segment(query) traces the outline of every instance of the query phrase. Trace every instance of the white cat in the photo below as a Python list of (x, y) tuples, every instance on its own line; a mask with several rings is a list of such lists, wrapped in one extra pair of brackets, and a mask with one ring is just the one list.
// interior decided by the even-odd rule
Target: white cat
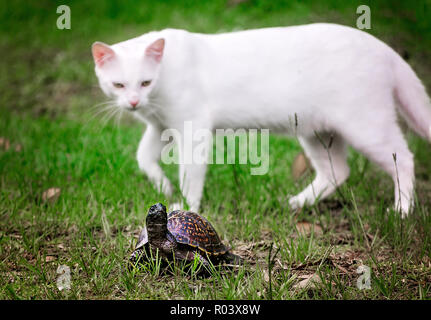
[[(346, 145), (352, 146), (378, 165), (392, 177), (395, 185), (395, 206), (405, 217), (413, 207), (414, 179), (413, 157), (397, 123), (397, 110), (418, 135), (431, 140), (431, 102), (423, 86), (409, 65), (391, 48), (369, 34), (349, 27), (324, 23), (299, 26), (261, 29), (210, 35), (171, 29), (148, 33), (136, 38), (109, 46), (100, 42), (93, 43), (92, 51), (101, 88), (109, 96), (115, 98), (119, 107), (132, 111), (135, 116), (146, 123), (147, 127), (138, 149), (137, 158), (140, 169), (168, 196), (173, 188), (158, 164), (163, 146), (160, 135), (166, 127), (182, 131), (184, 121), (193, 121), (193, 129), (240, 128), (267, 128), (274, 131), (297, 135), (316, 172), (313, 182), (300, 193), (289, 200), (290, 208), (298, 208), (326, 197), (349, 177), (349, 168), (346, 161)], [(206, 164), (180, 164), (180, 187), (191, 209), (198, 210), (204, 185)], [(178, 140), (180, 156), (185, 149)], [(293, 116), (298, 120), (292, 125)]]

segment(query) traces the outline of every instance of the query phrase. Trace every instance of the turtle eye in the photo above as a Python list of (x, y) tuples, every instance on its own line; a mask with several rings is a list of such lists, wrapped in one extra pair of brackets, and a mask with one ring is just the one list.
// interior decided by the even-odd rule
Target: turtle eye
[(142, 87), (147, 87), (151, 84), (151, 80), (144, 80), (146, 81), (142, 81), (141, 84)]
[(113, 82), (113, 86), (116, 88), (124, 88), (124, 84), (116, 82)]

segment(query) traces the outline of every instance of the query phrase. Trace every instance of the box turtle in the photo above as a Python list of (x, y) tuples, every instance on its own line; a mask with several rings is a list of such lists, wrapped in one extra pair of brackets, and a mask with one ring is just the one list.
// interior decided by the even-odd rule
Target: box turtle
[(146, 220), (146, 225), (141, 233), (136, 247), (129, 260), (135, 265), (139, 259), (150, 253), (153, 257), (158, 250), (158, 255), (168, 260), (193, 261), (196, 256), (204, 265), (208, 266), (210, 261), (214, 264), (224, 263), (237, 265), (242, 262), (242, 258), (231, 253), (228, 248), (221, 241), (214, 228), (207, 219), (196, 213), (189, 211), (176, 210), (167, 214), (166, 208), (163, 204), (159, 203), (150, 207)]

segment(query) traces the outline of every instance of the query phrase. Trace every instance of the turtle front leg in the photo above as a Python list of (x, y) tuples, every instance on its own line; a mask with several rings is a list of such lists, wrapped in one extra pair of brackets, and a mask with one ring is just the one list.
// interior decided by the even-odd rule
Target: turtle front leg
[(196, 251), (187, 250), (183, 251), (181, 250), (177, 250), (174, 254), (174, 259), (176, 260), (180, 260), (190, 262), (197, 260), (202, 263), (205, 267), (209, 267), (211, 265), (210, 264), (207, 258), (203, 256), (200, 252)]
[(194, 258), (198, 260), (203, 264), (206, 269), (210, 270), (210, 264), (207, 258), (205, 257), (200, 253), (196, 251), (194, 254)]

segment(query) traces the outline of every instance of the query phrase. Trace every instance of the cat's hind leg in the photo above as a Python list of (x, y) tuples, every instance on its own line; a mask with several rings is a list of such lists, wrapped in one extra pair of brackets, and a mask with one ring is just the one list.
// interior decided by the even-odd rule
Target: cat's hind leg
[(409, 149), (406, 141), (396, 121), (391, 121), (387, 120), (382, 126), (376, 126), (371, 130), (354, 129), (354, 126), (343, 128), (344, 132), (342, 132), (343, 136), (349, 144), (379, 166), (392, 177), (395, 187), (395, 209), (401, 212), (402, 218), (406, 217), (413, 207), (414, 179), (414, 163), (413, 156)]
[(342, 184), (348, 177), (350, 172), (347, 162), (347, 150), (346, 145), (342, 138), (336, 134), (322, 133), (316, 133), (314, 136), (298, 138), (316, 173), (314, 180), (300, 193), (289, 200), (289, 206), (293, 209), (300, 208), (307, 204), (311, 205), (318, 199), (322, 199), (328, 196), (334, 192), (338, 186)]

